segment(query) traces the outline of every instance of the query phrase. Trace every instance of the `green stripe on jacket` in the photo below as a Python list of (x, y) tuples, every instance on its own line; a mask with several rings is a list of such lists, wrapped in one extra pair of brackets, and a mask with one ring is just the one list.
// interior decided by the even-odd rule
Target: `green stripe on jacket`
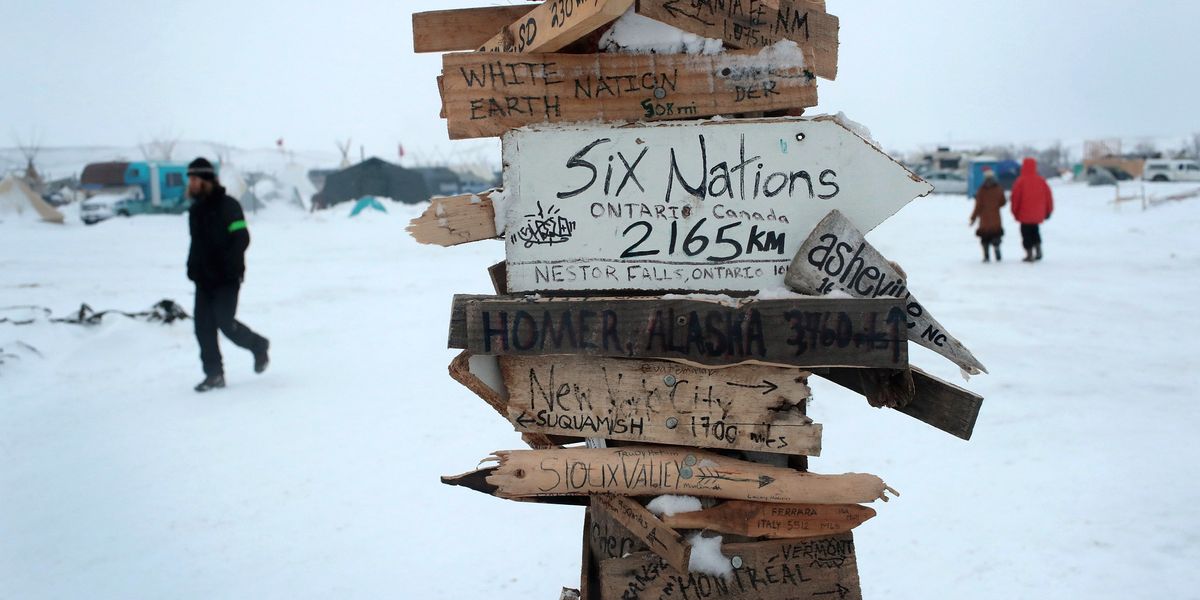
[(239, 220), (233, 222), (229, 224), (228, 228), (228, 232), (231, 233), (248, 228), (245, 220)]

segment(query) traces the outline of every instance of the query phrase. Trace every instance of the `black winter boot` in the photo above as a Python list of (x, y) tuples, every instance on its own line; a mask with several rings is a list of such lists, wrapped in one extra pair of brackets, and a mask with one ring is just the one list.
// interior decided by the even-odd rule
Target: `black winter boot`
[(983, 254), (983, 258), (982, 262), (986, 263), (990, 262), (990, 254), (989, 250), (990, 246), (985, 243), (982, 246)]
[(996, 261), (998, 262), (1002, 261), (1000, 246), (998, 243), (993, 246)]
[(225, 381), (222, 374), (208, 376), (193, 388), (197, 392), (205, 392), (217, 388), (221, 388), (225, 387)]
[(261, 347), (254, 352), (254, 371), (259, 374), (263, 373), (266, 369), (269, 363), (268, 351), (269, 345), (269, 341), (264, 337), (261, 346)]
[(1034, 247), (1034, 260), (1040, 261), (1043, 257), (1041, 245), (1039, 244)]

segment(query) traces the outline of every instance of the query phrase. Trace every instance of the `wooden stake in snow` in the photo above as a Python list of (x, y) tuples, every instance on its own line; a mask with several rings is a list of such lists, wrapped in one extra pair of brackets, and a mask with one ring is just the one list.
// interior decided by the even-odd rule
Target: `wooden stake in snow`
[(630, 446), (617, 448), (497, 451), (492, 458), (500, 463), (486, 478), (487, 483), (496, 486), (496, 496), (513, 499), (526, 497), (583, 495), (606, 493), (634, 496), (672, 494), (783, 503), (854, 504), (888, 499), (886, 492), (896, 493), (877, 476), (866, 474), (819, 475), (735, 459), (699, 450), (664, 446)]
[(904, 299), (908, 339), (941, 354), (971, 374), (986, 373), (986, 369), (965, 346), (947, 332), (911, 294), (905, 277), (871, 245), (845, 215), (835, 209), (820, 221), (796, 254), (787, 271), (785, 282), (789, 288), (804, 294), (826, 295), (836, 291), (858, 298), (894, 297)]

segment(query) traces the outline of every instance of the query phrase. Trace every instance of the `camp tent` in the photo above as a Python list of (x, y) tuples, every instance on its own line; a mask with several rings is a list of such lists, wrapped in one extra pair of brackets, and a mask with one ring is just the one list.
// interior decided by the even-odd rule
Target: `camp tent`
[(314, 202), (320, 207), (326, 207), (350, 200), (356, 200), (365, 196), (385, 197), (405, 203), (416, 203), (428, 200), (430, 196), (423, 177), (420, 173), (389, 163), (378, 158), (372, 157), (362, 162), (331, 174), (327, 176), (322, 191), (314, 197)]
[(47, 203), (27, 186), (24, 181), (11, 175), (0, 181), (0, 220), (10, 217), (25, 218), (37, 217), (45, 221), (60, 224), (64, 222), (63, 214)]

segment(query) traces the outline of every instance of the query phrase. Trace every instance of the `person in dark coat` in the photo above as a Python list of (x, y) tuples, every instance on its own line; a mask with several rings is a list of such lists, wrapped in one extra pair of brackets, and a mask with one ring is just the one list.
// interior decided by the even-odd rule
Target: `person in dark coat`
[(1011, 209), (1016, 220), (1020, 223), (1023, 245), (1026, 252), (1025, 263), (1043, 259), (1040, 224), (1049, 219), (1053, 211), (1053, 197), (1047, 182), (1038, 174), (1036, 160), (1032, 158), (1024, 158), (1020, 174), (1013, 186), (1011, 196), (1012, 200)]
[(994, 172), (990, 169), (984, 169), (984, 182), (975, 195), (975, 207), (970, 217), (969, 226), (979, 222), (976, 234), (980, 239), (983, 251), (983, 262), (990, 262), (989, 249), (994, 248), (995, 258), (997, 262), (1001, 261), (1000, 243), (1004, 233), (1002, 227), (1000, 209), (1006, 204), (1006, 200), (1003, 188), (997, 180)]
[(188, 195), (194, 200), (189, 212), (190, 247), (187, 263), (187, 277), (195, 283), (194, 323), (205, 379), (195, 386), (195, 391), (202, 392), (225, 386), (223, 364), (217, 337), (218, 330), (236, 345), (253, 352), (255, 373), (262, 373), (268, 365), (268, 340), (234, 318), (245, 267), (244, 255), (250, 240), (242, 209), (238, 201), (227, 195), (217, 178), (216, 170), (209, 161), (201, 156), (188, 165)]

